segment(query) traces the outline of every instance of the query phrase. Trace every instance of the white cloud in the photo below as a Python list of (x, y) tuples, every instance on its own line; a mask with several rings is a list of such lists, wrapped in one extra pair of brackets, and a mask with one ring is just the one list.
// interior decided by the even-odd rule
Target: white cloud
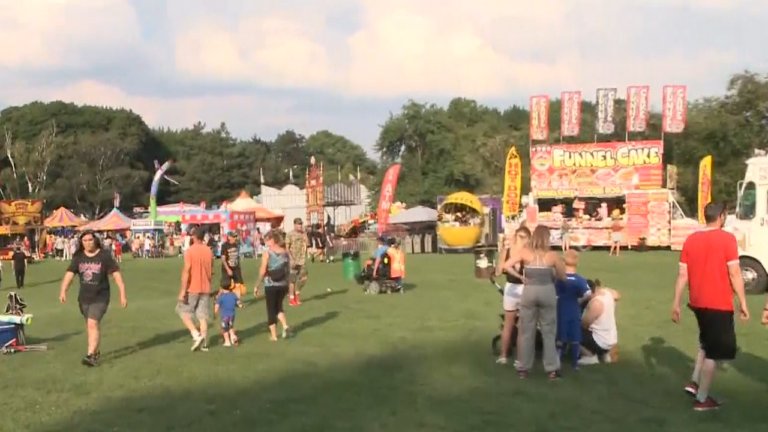
[[(198, 120), (243, 124), (243, 129), (271, 125), (319, 127), (321, 122), (355, 123), (354, 117), (337, 120), (321, 106), (304, 117), (296, 117), (291, 108), (311, 89), (347, 97), (421, 99), (458, 95), (521, 102), (529, 95), (582, 89), (587, 97), (599, 86), (650, 85), (658, 89), (666, 83), (688, 84), (693, 96), (722, 92), (727, 75), (747, 67), (758, 69), (768, 68), (760, 41), (768, 38), (768, 28), (759, 24), (768, 10), (768, 2), (755, 0), (545, 0), (337, 0), (258, 2), (251, 0), (222, 0), (221, 4), (198, 0), (166, 0), (163, 11), (155, 0), (0, 0), (0, 101), (8, 103), (59, 99), (131, 108), (144, 116), (149, 123), (182, 126)], [(184, 96), (165, 96), (151, 93), (144, 80), (156, 88), (164, 79), (190, 90)], [(166, 49), (160, 62), (136, 65), (128, 54), (157, 54)], [(69, 81), (59, 86), (30, 80), (42, 73)], [(106, 68), (122, 67), (123, 77), (98, 75)], [(152, 17), (142, 16), (142, 7), (152, 4)], [(255, 88), (282, 89), (279, 97)], [(217, 93), (211, 86), (228, 85), (230, 90)], [(287, 90), (297, 91), (298, 96), (284, 96)], [(119, 84), (131, 81), (131, 91)]]
[(126, 47), (133, 46), (140, 37), (140, 26), (134, 10), (126, 0), (1, 0), (0, 5), (0, 67), (14, 69), (68, 69), (101, 64), (118, 59)]

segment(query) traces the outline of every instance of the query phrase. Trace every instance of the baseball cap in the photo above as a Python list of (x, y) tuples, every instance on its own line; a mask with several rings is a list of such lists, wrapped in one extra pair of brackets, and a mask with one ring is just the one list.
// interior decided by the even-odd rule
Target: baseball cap
[(295, 218), (293, 221), (294, 224), (297, 225), (303, 225), (303, 222), (301, 218)]
[(229, 231), (228, 233), (227, 231), (227, 236), (230, 237), (237, 238), (238, 236), (238, 235), (237, 231)]
[(716, 221), (723, 214), (725, 210), (725, 206), (721, 203), (710, 202), (705, 206), (704, 211), (704, 217), (706, 223), (712, 223)]

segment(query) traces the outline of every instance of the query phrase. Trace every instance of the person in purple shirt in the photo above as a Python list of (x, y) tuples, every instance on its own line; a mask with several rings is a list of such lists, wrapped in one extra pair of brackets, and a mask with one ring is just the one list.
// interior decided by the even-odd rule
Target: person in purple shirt
[(577, 251), (569, 250), (564, 253), (564, 261), (566, 272), (566, 280), (557, 280), (555, 286), (558, 298), (557, 309), (557, 343), (562, 355), (568, 348), (571, 358), (571, 363), (574, 369), (578, 370), (578, 364), (581, 340), (581, 303), (590, 297), (591, 292), (586, 279), (576, 273), (579, 257)]

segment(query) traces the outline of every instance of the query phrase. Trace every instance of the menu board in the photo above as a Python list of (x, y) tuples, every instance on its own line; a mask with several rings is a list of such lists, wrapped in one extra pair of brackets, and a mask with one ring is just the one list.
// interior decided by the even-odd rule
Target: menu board
[(645, 237), (647, 246), (670, 246), (670, 211), (669, 192), (665, 191), (641, 192), (629, 192), (626, 196), (626, 203), (627, 223), (626, 227), (627, 235), (630, 244), (638, 244), (641, 237)]

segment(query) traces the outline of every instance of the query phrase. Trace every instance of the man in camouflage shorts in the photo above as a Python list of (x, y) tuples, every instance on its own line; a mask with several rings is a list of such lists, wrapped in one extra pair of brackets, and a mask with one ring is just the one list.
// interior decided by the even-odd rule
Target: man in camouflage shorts
[(293, 220), (294, 226), (294, 230), (286, 235), (286, 247), (289, 253), (290, 257), (289, 294), (289, 306), (295, 306), (301, 304), (300, 297), (300, 293), (301, 289), (307, 280), (306, 259), (308, 242), (301, 218), (297, 218)]

